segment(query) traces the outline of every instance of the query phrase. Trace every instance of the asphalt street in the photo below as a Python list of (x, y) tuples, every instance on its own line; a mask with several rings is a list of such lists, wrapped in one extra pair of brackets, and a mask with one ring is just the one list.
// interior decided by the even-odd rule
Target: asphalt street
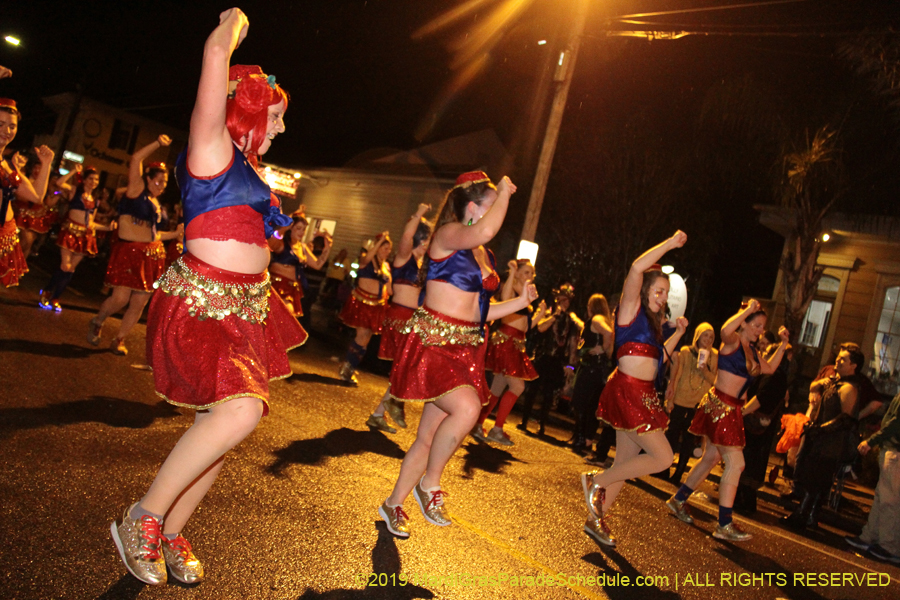
[[(777, 524), (784, 510), (765, 502), (754, 519), (736, 518), (755, 538), (740, 545), (713, 540), (716, 485), (708, 481), (701, 491), (713, 499), (692, 499), (696, 524), (687, 527), (669, 514), (663, 503), (675, 488), (670, 483), (647, 477), (626, 484), (609, 519), (619, 547), (601, 548), (582, 532), (585, 512), (578, 475), (588, 467), (563, 445), (507, 428), (516, 446), (496, 448), (467, 439), (447, 467), (443, 480), (454, 525), (440, 529), (425, 522), (411, 497), (406, 503), (413, 533), (407, 541), (388, 534), (375, 511), (391, 490), (405, 451), (413, 441), (420, 407), (408, 408), (409, 429), (390, 435), (371, 431), (363, 424), (388, 385), (385, 377), (362, 372), (360, 388), (342, 387), (336, 375), (340, 346), (324, 336), (290, 353), (294, 376), (271, 385), (271, 412), (252, 435), (229, 455), (223, 473), (184, 532), (206, 567), (207, 580), (194, 587), (172, 583), (160, 588), (147, 587), (129, 575), (118, 559), (108, 525), (145, 492), (165, 456), (191, 422), (191, 412), (169, 406), (154, 394), (151, 373), (144, 368), (144, 324), (128, 337), (129, 356), (119, 357), (107, 350), (119, 321), (108, 320), (99, 349), (86, 344), (87, 327), (102, 298), (77, 274), (58, 314), (37, 309), (37, 292), (47, 273), (35, 267), (19, 288), (0, 290), (0, 375), (5, 391), (0, 409), (0, 538), (1, 599), (152, 598), (238, 600), (265, 599), (566, 598), (881, 599), (900, 597), (900, 569), (851, 552), (841, 538), (860, 531), (828, 524), (799, 536)], [(560, 441), (569, 436), (559, 428), (547, 432)]]

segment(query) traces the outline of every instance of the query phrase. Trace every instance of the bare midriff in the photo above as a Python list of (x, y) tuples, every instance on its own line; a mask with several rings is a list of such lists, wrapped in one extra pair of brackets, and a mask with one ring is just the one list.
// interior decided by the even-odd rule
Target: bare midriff
[(480, 322), (481, 316), (479, 300), (480, 296), (479, 292), (465, 292), (453, 285), (445, 282), (433, 280), (427, 282), (426, 289), (425, 305), (435, 311), (457, 319), (473, 322)]
[(217, 268), (243, 274), (254, 274), (263, 273), (269, 265), (270, 255), (268, 248), (253, 244), (230, 240), (219, 241), (206, 238), (195, 238), (185, 242), (188, 252), (199, 259)]

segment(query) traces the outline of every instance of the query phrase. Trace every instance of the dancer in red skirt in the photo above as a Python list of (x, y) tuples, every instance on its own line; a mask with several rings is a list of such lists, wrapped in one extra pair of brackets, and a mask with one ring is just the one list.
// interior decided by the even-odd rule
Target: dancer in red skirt
[[(48, 191), (40, 204), (21, 200), (17, 200), (14, 204), (16, 225), (20, 228), (19, 234), (23, 255), (27, 258), (31, 255), (32, 247), (37, 240), (47, 235), (59, 217), (58, 206), (64, 189), (68, 187), (66, 181), (72, 176), (76, 174), (76, 170), (72, 170), (64, 176), (52, 180), (47, 184)], [(39, 161), (29, 162), (25, 169), (29, 179), (34, 186), (39, 180), (42, 167)]]
[[(536, 380), (539, 376), (525, 350), (525, 337), (528, 330), (537, 325), (537, 319), (532, 319), (532, 306), (528, 307), (502, 318), (499, 326), (492, 334), (489, 341), (486, 358), (486, 369), (494, 373), (488, 404), (483, 408), (472, 432), (473, 437), (481, 441), (491, 441), (508, 446), (515, 445), (503, 429), (506, 419), (525, 387), (525, 382)], [(535, 269), (527, 258), (508, 262), (509, 273), (501, 291), (500, 300), (509, 300), (522, 296), (535, 277)], [(484, 434), (483, 423), (499, 402), (499, 407), (494, 425), (488, 433)], [(543, 314), (543, 309), (538, 313)]]
[(684, 246), (687, 235), (679, 230), (669, 239), (645, 252), (633, 262), (625, 281), (619, 304), (615, 311), (615, 351), (618, 365), (601, 393), (597, 417), (616, 429), (616, 454), (613, 466), (607, 471), (583, 473), (581, 480), (589, 515), (583, 530), (601, 544), (615, 547), (615, 541), (604, 519), (626, 480), (657, 472), (672, 465), (673, 453), (665, 435), (667, 417), (657, 392), (662, 387), (655, 382), (664, 375), (666, 360), (674, 351), (687, 326), (687, 320), (682, 317), (676, 320), (676, 332), (663, 343), (662, 329), (669, 289), (669, 280), (656, 263), (669, 251)]
[(484, 172), (471, 172), (460, 176), (448, 195), (438, 216), (426, 266), (426, 291), (424, 305), (415, 312), (404, 330), (409, 333), (396, 357), (391, 374), (391, 394), (402, 402), (425, 402), (415, 441), (406, 453), (398, 479), (390, 496), (378, 509), (392, 534), (402, 537), (409, 537), (408, 518), (401, 505), (412, 491), (427, 522), (440, 526), (451, 525), (445, 509), (440, 480), (445, 466), (475, 422), (488, 394), (484, 373), (484, 323), (522, 309), (538, 296), (534, 286), (529, 284), (524, 295), (506, 302), (490, 303), (490, 295), (499, 287), (500, 281), (494, 269), (492, 256), (482, 246), (495, 236), (505, 217), (510, 196), (517, 189), (506, 176), (495, 187)]
[(265, 153), (276, 135), (284, 131), (283, 115), (287, 106), (287, 94), (257, 66), (229, 65), (232, 52), (246, 36), (249, 21), (238, 8), (221, 13), (220, 23), (205, 42), (198, 94), (192, 115), (187, 149), (178, 158), (175, 172), (184, 201), (186, 251), (157, 282), (148, 317), (147, 352), (158, 394), (174, 405), (197, 409), (195, 421), (170, 453), (143, 499), (126, 509), (120, 523), (113, 522), (110, 529), (120, 555), (128, 570), (142, 581), (155, 585), (165, 584), (168, 570), (174, 578), (189, 584), (202, 580), (205, 571), (180, 532), (222, 469), (225, 454), (251, 433), (268, 409), (269, 381), (292, 374), (285, 351), (303, 342), (305, 333), (277, 295), (270, 293), (266, 237), (290, 223), (290, 218), (281, 214), (278, 201), (256, 169), (257, 156)]
[[(408, 220), (400, 240), (397, 254), (391, 264), (392, 269), (392, 299), (385, 312), (378, 355), (380, 359), (393, 361), (407, 334), (403, 333), (406, 323), (420, 304), (422, 286), (419, 281), (419, 270), (431, 236), (431, 225), (424, 219), (424, 215), (431, 209), (430, 205), (420, 204), (417, 212)], [(396, 433), (396, 429), (388, 424), (384, 416), (386, 410), (398, 426), (406, 428), (404, 405), (392, 399), (389, 385), (381, 401), (367, 420), (366, 426), (390, 433)]]
[(25, 164), (25, 158), (16, 153), (9, 162), (2, 158), (3, 153), (16, 136), (20, 114), (13, 99), (0, 98), (0, 283), (5, 287), (17, 286), (19, 280), (28, 270), (19, 240), (12, 204), (14, 200), (40, 204), (46, 192), (50, 169), (54, 153), (46, 145), (35, 149), (41, 164), (35, 185), (20, 173)]
[(128, 352), (124, 339), (139, 319), (153, 292), (153, 284), (164, 272), (166, 254), (163, 242), (177, 238), (181, 231), (167, 232), (158, 231), (161, 221), (161, 212), (158, 198), (166, 188), (168, 181), (168, 170), (165, 164), (158, 162), (150, 163), (145, 170), (143, 162), (154, 152), (171, 144), (171, 138), (162, 134), (155, 141), (135, 152), (130, 161), (128, 186), (118, 208), (117, 238), (112, 247), (104, 285), (112, 287), (112, 293), (101, 305), (97, 315), (90, 321), (87, 339), (90, 345), (99, 345), (104, 320), (127, 306), (117, 333), (111, 344), (112, 352), (124, 356)]
[(346, 358), (339, 369), (339, 376), (347, 385), (358, 386), (357, 369), (365, 355), (372, 336), (381, 333), (387, 301), (391, 294), (391, 269), (387, 259), (393, 245), (386, 230), (378, 235), (362, 260), (357, 275), (356, 287), (342, 309), (339, 317), (344, 324), (356, 329), (355, 338), (350, 344)]
[(96, 230), (110, 230), (115, 228), (115, 224), (108, 226), (97, 225), (94, 219), (98, 201), (92, 196), (99, 183), (99, 173), (94, 167), (85, 167), (81, 175), (81, 181), (76, 188), (74, 195), (70, 203), (66, 219), (61, 227), (56, 243), (60, 248), (61, 264), (40, 293), (39, 307), (43, 309), (61, 311), (59, 299), (71, 281), (77, 267), (85, 256), (94, 256), (98, 253)]
[(745, 541), (753, 536), (741, 530), (732, 520), (734, 498), (744, 466), (743, 449), (745, 441), (743, 419), (747, 402), (746, 391), (754, 379), (761, 374), (772, 374), (778, 367), (788, 344), (789, 334), (783, 326), (779, 330), (781, 342), (776, 352), (766, 361), (759, 358), (755, 344), (765, 330), (767, 316), (756, 300), (750, 300), (724, 324), (721, 330), (722, 341), (718, 357), (718, 369), (714, 385), (701, 400), (689, 429), (690, 433), (706, 438), (705, 450), (701, 458), (690, 471), (684, 484), (665, 504), (682, 521), (691, 524), (693, 520), (684, 505), (695, 489), (704, 481), (715, 465), (724, 460), (725, 468), (719, 484), (719, 508), (718, 523), (712, 537), (730, 541)]
[(332, 244), (332, 237), (326, 232), (324, 236), (324, 248), (319, 257), (315, 256), (311, 242), (303, 243), (309, 221), (301, 214), (295, 213), (292, 217), (292, 224), (283, 231), (278, 232), (268, 240), (269, 248), (272, 253), (269, 269), (273, 290), (279, 294), (292, 314), (297, 318), (304, 316), (301, 301), (308, 286), (305, 272), (306, 266), (319, 270), (326, 264)]

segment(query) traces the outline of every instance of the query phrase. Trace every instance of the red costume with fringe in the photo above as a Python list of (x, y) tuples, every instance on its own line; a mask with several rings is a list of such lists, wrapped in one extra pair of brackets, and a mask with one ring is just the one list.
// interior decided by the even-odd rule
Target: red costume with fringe
[(726, 394), (713, 386), (700, 401), (688, 432), (698, 436), (706, 436), (713, 445), (721, 446), (743, 448), (745, 444), (745, 439), (742, 410), (743, 403), (737, 398)]
[(0, 283), (5, 287), (12, 287), (18, 285), (20, 277), (29, 271), (19, 240), (15, 221), (9, 220), (0, 227)]
[(526, 381), (532, 381), (538, 378), (538, 374), (527, 354), (525, 346), (526, 333), (506, 324), (502, 324), (492, 334), (488, 345), (485, 369), (494, 373), (517, 378)]
[(349, 327), (368, 329), (375, 334), (381, 334), (387, 300), (383, 294), (372, 294), (357, 287), (352, 291), (339, 316), (340, 320)]
[(57, 221), (59, 216), (57, 207), (49, 207), (43, 204), (32, 203), (25, 201), (17, 201), (14, 204), (16, 222), (19, 228), (25, 230), (29, 230), (39, 234), (46, 234)]
[(272, 289), (285, 301), (286, 306), (292, 307), (292, 313), (295, 318), (303, 317), (302, 303), (303, 291), (299, 282), (277, 274), (270, 272)]
[(380, 359), (393, 361), (405, 341), (405, 337), (409, 334), (403, 333), (409, 319), (413, 316), (415, 309), (391, 302), (386, 309), (381, 331), (381, 337), (378, 355)]
[(154, 282), (165, 272), (165, 261), (166, 255), (163, 243), (159, 240), (152, 242), (135, 242), (117, 239), (113, 243), (104, 284), (113, 287), (125, 287), (138, 292), (152, 292)]

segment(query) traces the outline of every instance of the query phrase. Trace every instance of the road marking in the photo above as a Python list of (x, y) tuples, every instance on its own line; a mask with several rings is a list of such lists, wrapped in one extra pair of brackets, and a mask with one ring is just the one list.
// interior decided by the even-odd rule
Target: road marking
[[(551, 577), (555, 578), (558, 573), (553, 570), (536, 559), (518, 550), (509, 544), (489, 534), (473, 524), (455, 515), (450, 514), (451, 520), (464, 529), (486, 540), (503, 551), (515, 558), (524, 562)], [(574, 591), (579, 593), (588, 598), (599, 600), (608, 600), (607, 596), (598, 594), (584, 587), (576, 585), (569, 585), (567, 581), (564, 586)], [(557, 581), (556, 585), (560, 585)]]

